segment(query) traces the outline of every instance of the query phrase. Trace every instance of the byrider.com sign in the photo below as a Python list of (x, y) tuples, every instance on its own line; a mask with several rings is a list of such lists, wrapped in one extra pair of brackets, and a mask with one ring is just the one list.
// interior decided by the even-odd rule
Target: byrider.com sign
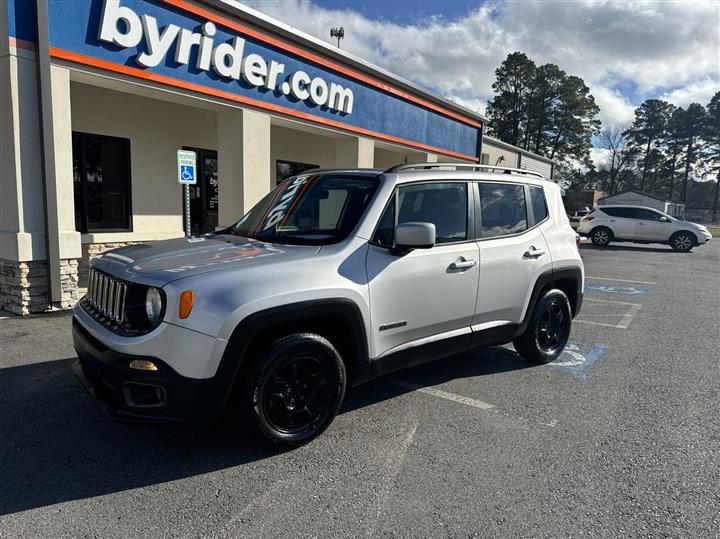
[(287, 66), (273, 60), (268, 61), (259, 54), (254, 53), (243, 56), (246, 40), (235, 36), (230, 42), (214, 43), (217, 28), (213, 22), (205, 22), (198, 33), (171, 23), (161, 29), (156, 18), (146, 14), (140, 15), (128, 7), (120, 5), (119, 0), (104, 0), (98, 36), (98, 40), (125, 48), (134, 48), (144, 44), (143, 51), (134, 60), (145, 68), (153, 68), (167, 61), (169, 52), (174, 49), (173, 62), (179, 66), (188, 66), (191, 62), (191, 54), (196, 47), (196, 55), (192, 63), (194, 68), (204, 72), (212, 69), (220, 78), (238, 81), (242, 78), (244, 82), (252, 87), (273, 91), (279, 90), (285, 96), (290, 95), (301, 101), (309, 101), (315, 105), (348, 114), (353, 113), (353, 91), (335, 83), (328, 84), (321, 76), (312, 78), (303, 70), (290, 74), (286, 81), (281, 80)]
[[(382, 139), (452, 156), (475, 158), (479, 139), (479, 124), (470, 118), (420, 103), (410, 94), (392, 91), (389, 84), (346, 66), (335, 63), (318, 53), (249, 26), (243, 21), (230, 15), (214, 13), (200, 2), (181, 2), (176, 0), (48, 0), (50, 53), (53, 60), (79, 64), (126, 77), (134, 77), (177, 88), (231, 100), (254, 107)], [(28, 0), (9, 0), (12, 6)], [(33, 20), (29, 20), (21, 24), (29, 27)]]

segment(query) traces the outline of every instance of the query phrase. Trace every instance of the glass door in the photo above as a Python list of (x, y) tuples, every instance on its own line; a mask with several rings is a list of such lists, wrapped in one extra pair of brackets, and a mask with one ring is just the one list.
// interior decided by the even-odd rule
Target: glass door
[(183, 149), (195, 151), (197, 156), (198, 178), (197, 184), (189, 186), (190, 194), (190, 210), (191, 232), (193, 236), (215, 231), (218, 225), (219, 191), (218, 164), (218, 156), (217, 151), (190, 147), (183, 147)]

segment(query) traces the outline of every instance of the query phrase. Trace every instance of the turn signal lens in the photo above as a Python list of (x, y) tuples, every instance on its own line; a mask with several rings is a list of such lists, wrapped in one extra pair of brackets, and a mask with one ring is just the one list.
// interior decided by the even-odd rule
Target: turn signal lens
[(130, 362), (129, 367), (132, 369), (148, 371), (158, 371), (157, 367), (152, 361), (146, 360), (135, 359)]
[(195, 296), (194, 291), (190, 290), (186, 290), (180, 294), (179, 307), (179, 319), (186, 319), (190, 314), (192, 310), (194, 302)]

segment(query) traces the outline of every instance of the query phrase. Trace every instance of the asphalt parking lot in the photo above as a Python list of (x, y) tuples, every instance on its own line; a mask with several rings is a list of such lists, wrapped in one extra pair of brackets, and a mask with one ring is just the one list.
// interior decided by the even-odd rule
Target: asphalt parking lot
[(68, 369), (74, 357), (66, 314), (0, 321), (0, 536), (138, 536), (531, 537), (720, 537), (720, 364), (720, 240), (685, 255), (661, 246), (612, 245), (602, 251), (583, 244), (582, 253), (588, 277), (586, 303), (573, 328), (571, 346), (555, 365), (533, 366), (505, 347), (487, 348), (395, 374), (352, 390), (340, 416), (323, 436), (303, 448), (282, 452), (244, 439), (241, 433), (219, 432), (209, 436), (128, 426), (110, 422), (75, 380)]

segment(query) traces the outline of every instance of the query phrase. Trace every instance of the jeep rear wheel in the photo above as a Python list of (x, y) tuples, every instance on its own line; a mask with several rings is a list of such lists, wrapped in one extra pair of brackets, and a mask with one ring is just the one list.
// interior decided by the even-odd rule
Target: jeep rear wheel
[(513, 341), (516, 351), (525, 358), (538, 363), (548, 363), (556, 359), (563, 351), (569, 339), (572, 315), (569, 301), (565, 293), (558, 289), (551, 289), (543, 294), (538, 301), (532, 314), (528, 325), (524, 333)]
[(597, 227), (592, 230), (589, 235), (593, 244), (599, 246), (607, 246), (612, 239), (612, 231), (606, 227)]
[(331, 343), (319, 335), (304, 333), (290, 335), (277, 340), (270, 345), (252, 370), (242, 396), (245, 417), (268, 438), (275, 443), (295, 445), (306, 443), (323, 432), (334, 419), (343, 401), (346, 384), (345, 366), (340, 356)]
[(670, 246), (675, 250), (681, 252), (688, 252), (694, 247), (697, 242), (697, 238), (692, 235), (694, 234), (685, 231), (681, 231), (674, 234), (670, 239)]

